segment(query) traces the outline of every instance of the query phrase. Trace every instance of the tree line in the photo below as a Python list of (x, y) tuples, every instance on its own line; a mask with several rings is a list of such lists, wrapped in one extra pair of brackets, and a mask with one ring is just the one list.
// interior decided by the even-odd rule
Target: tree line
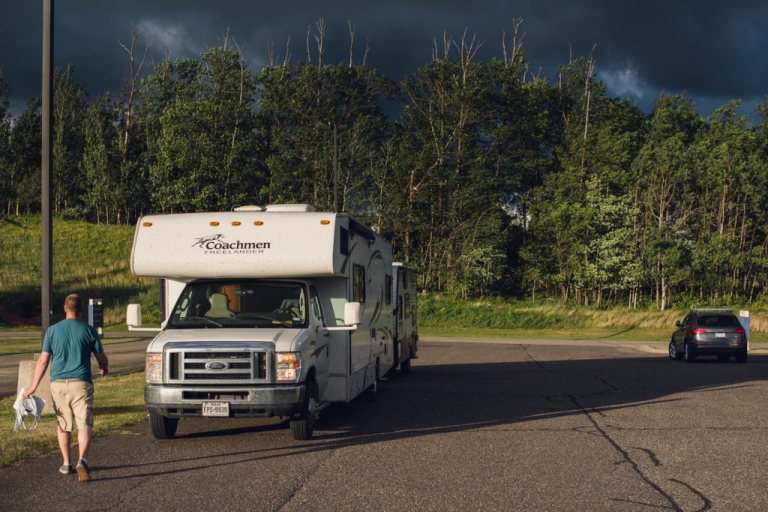
[[(330, 64), (322, 62), (324, 27), (318, 23), (317, 49), (303, 61), (273, 58), (257, 74), (246, 65), (239, 47), (228, 38), (196, 59), (167, 59), (145, 73), (147, 45), (140, 49), (138, 34), (124, 47), (131, 67), (120, 95), (103, 94), (92, 99), (76, 81), (73, 65), (54, 72), (53, 207), (55, 214), (99, 223), (126, 224), (148, 213), (224, 210), (243, 204), (310, 203), (320, 210), (338, 209), (358, 216), (392, 242), (396, 257), (419, 270), (422, 287), (466, 298), (492, 293), (590, 306), (666, 307), (674, 305), (764, 302), (768, 267), (768, 100), (757, 108), (760, 122), (752, 124), (737, 114), (739, 100), (729, 101), (704, 119), (686, 93), (659, 96), (648, 114), (626, 99), (611, 97), (597, 76), (591, 56), (571, 60), (550, 77), (532, 74), (516, 30), (498, 58), (481, 61), (476, 40), (445, 38), (429, 62), (397, 82), (350, 55), (349, 62)], [(41, 100), (35, 98), (12, 120), (9, 110), (9, 86), (0, 74), (0, 212), (10, 216), (41, 211)]]

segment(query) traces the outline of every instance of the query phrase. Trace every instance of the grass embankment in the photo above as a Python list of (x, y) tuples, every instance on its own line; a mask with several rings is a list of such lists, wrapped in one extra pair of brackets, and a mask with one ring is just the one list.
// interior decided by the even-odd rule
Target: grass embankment
[[(68, 293), (78, 293), (87, 303), (87, 299), (102, 299), (105, 331), (125, 330), (125, 312), (128, 303), (141, 303), (146, 322), (158, 321), (158, 289), (156, 280), (137, 278), (130, 273), (130, 254), (134, 231), (134, 225), (97, 225), (54, 217), (53, 222), (53, 322), (63, 318), (62, 303)], [(0, 224), (0, 327), (4, 330), (25, 331), (40, 329), (41, 251), (41, 218), (38, 214), (5, 218)]]
[[(448, 299), (434, 294), (419, 299), (419, 333), (423, 336), (484, 338), (592, 340), (641, 341), (668, 341), (675, 328), (675, 321), (683, 319), (689, 308), (673, 308), (662, 311), (622, 308), (603, 310), (576, 307), (566, 308), (554, 302), (535, 304), (495, 298), (490, 298), (467, 302)], [(768, 342), (768, 313), (765, 308), (729, 306), (738, 314), (740, 310), (749, 310), (751, 340), (757, 342)]]
[[(419, 299), (419, 321), (421, 336), (534, 338), (553, 339), (605, 339), (646, 341), (667, 339), (673, 330), (675, 321), (683, 318), (689, 306), (662, 311), (622, 308), (599, 310), (587, 308), (565, 308), (557, 302), (519, 302), (493, 298), (467, 302), (446, 299), (436, 293)], [(125, 331), (125, 312), (128, 303), (141, 303), (144, 323), (150, 325), (159, 323), (158, 289), (156, 279), (135, 278), (130, 271), (130, 254), (135, 226), (96, 225), (78, 221), (65, 220), (57, 217), (53, 222), (53, 254), (54, 322), (63, 318), (61, 304), (68, 293), (79, 293), (84, 299), (101, 298), (104, 306), (104, 329), (108, 332)], [(38, 214), (6, 218), (0, 225), (0, 331), (40, 330), (41, 218)], [(765, 309), (739, 305), (719, 304), (723, 306), (750, 310), (752, 339), (758, 341), (768, 340), (768, 314)]]
[[(95, 414), (94, 437), (117, 431), (145, 420), (147, 415), (143, 401), (144, 373), (135, 373), (116, 376), (109, 376), (98, 378), (95, 383)], [(17, 463), (45, 454), (58, 451), (55, 416), (50, 414), (42, 416), (36, 430), (26, 431), (22, 427), (18, 433), (14, 433), (15, 412), (12, 406), (16, 397), (8, 397), (0, 400), (0, 467)], [(76, 435), (73, 435), (73, 444), (76, 444)], [(75, 447), (73, 453), (76, 457)]]

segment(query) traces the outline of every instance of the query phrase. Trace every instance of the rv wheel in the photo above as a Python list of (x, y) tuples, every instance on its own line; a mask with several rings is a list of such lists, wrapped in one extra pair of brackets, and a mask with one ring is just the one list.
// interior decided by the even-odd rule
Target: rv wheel
[(373, 384), (367, 388), (364, 392), (365, 399), (368, 401), (375, 401), (377, 398), (378, 386), (380, 379), (380, 371), (379, 360), (377, 357), (374, 368), (375, 376)]
[(408, 375), (410, 372), (410, 363), (411, 361), (410, 356), (409, 358), (405, 360), (400, 363), (400, 371), (401, 375)]
[(317, 403), (316, 398), (317, 392), (317, 388), (314, 382), (307, 383), (307, 395), (304, 402), (303, 410), (299, 416), (291, 419), (290, 424), (293, 439), (300, 441), (311, 439), (313, 432), (314, 422), (316, 418), (316, 407)]
[(149, 422), (153, 436), (157, 439), (172, 439), (175, 435), (178, 424), (178, 418), (170, 418), (157, 414), (149, 413)]

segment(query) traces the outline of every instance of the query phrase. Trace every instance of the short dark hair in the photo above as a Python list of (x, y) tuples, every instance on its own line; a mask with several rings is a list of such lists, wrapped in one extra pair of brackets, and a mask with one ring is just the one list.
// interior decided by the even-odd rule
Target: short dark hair
[(65, 309), (71, 313), (73, 313), (78, 316), (82, 314), (83, 308), (82, 304), (82, 300), (80, 296), (76, 294), (71, 294), (66, 297), (64, 305)]

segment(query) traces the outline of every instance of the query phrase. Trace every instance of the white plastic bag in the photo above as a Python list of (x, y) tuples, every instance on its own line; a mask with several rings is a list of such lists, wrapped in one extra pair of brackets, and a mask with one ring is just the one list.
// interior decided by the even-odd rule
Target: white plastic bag
[[(41, 415), (45, 405), (45, 400), (32, 394), (28, 399), (24, 399), (23, 396), (25, 389), (22, 388), (13, 406), (16, 411), (16, 419), (14, 427), (14, 432), (18, 432), (21, 426), (23, 426), (25, 430), (34, 430), (37, 426), (40, 415)], [(34, 420), (34, 424), (28, 428), (24, 416), (31, 416)]]

